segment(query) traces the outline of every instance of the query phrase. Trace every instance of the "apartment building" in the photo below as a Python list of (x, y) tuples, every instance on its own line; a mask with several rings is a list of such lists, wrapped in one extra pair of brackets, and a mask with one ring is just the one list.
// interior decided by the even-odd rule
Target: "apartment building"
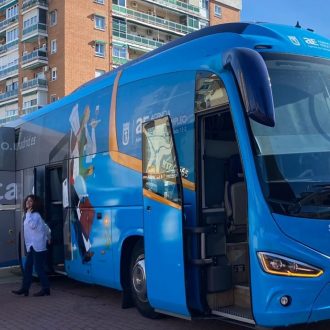
[(209, 25), (236, 21), (240, 19), (242, 0), (0, 0), (0, 124), (36, 110), (68, 94), (83, 83), (144, 54), (168, 42)]

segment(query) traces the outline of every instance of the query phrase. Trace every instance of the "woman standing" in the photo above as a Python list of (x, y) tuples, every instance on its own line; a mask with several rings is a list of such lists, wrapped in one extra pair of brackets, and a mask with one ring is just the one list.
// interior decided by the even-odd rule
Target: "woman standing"
[(41, 296), (50, 295), (50, 290), (49, 281), (44, 269), (47, 251), (46, 246), (47, 243), (50, 239), (50, 229), (41, 217), (41, 204), (39, 198), (34, 195), (28, 195), (23, 202), (23, 208), (25, 213), (23, 226), (25, 246), (27, 252), (24, 269), (22, 285), (19, 290), (13, 290), (12, 293), (19, 295), (23, 295), (28, 296), (32, 280), (33, 266), (38, 276), (42, 287), (40, 291), (34, 294), (34, 296)]

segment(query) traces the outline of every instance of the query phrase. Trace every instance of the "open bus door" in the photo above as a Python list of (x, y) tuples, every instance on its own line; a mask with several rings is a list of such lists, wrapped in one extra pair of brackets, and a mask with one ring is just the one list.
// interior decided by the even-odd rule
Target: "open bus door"
[(45, 194), (46, 200), (46, 221), (51, 230), (51, 243), (48, 247), (48, 260), (47, 260), (49, 271), (53, 272), (55, 271), (60, 272), (64, 272), (64, 253), (63, 230), (63, 218), (62, 175), (62, 166), (58, 164), (56, 165), (46, 166), (46, 178), (45, 176), (46, 188)]
[(143, 139), (142, 152), (143, 176), (144, 222), (144, 240), (147, 286), (147, 293), (150, 305), (158, 311), (169, 314), (180, 315), (186, 317), (190, 315), (187, 306), (186, 299), (185, 274), (183, 245), (183, 201), (182, 184), (170, 118), (168, 116), (145, 123), (143, 127)]

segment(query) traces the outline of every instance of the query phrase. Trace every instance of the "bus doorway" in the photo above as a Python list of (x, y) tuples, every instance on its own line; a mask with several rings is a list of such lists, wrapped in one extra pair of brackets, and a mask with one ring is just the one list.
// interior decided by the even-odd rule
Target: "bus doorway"
[(64, 251), (63, 228), (63, 223), (62, 186), (62, 166), (57, 166), (55, 167), (50, 167), (46, 168), (46, 176), (45, 185), (46, 189), (45, 194), (45, 211), (46, 215), (45, 218), (47, 223), (51, 230), (51, 242), (48, 248), (47, 266), (50, 273), (55, 272), (64, 272)]
[(200, 225), (206, 228), (204, 237), (201, 241), (201, 255), (207, 262), (202, 274), (203, 274), (206, 300), (209, 307), (213, 314), (254, 325), (251, 309), (250, 299), (249, 266), (247, 231), (247, 195), (243, 169), (241, 163), (238, 145), (229, 107), (225, 106), (200, 113), (197, 117), (197, 131), (199, 144), (198, 155), (199, 183), (198, 181), (199, 213)]

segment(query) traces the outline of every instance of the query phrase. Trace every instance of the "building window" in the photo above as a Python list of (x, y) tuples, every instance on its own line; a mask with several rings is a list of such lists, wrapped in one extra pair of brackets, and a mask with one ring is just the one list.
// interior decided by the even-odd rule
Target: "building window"
[(53, 54), (57, 52), (57, 40), (55, 39), (53, 40), (51, 40), (51, 54)]
[(49, 15), (49, 19), (50, 23), (49, 21), (50, 26), (53, 26), (57, 24), (57, 10), (54, 10), (50, 12)]
[(37, 106), (37, 99), (32, 99), (28, 101), (24, 101), (23, 104), (23, 108), (26, 108), (24, 109), (29, 108), (35, 106)]
[(10, 117), (18, 115), (18, 110), (6, 110), (5, 113), (5, 117)]
[(113, 31), (118, 31), (120, 33), (126, 33), (127, 31), (127, 26), (125, 21), (121, 19), (113, 18), (113, 26), (112, 24)]
[(37, 24), (38, 22), (38, 18), (35, 14), (35, 16), (31, 17), (23, 22), (23, 28), (25, 29), (29, 27)]
[(202, 1), (201, 5), (202, 9), (208, 9), (209, 7), (208, 8), (209, 4), (209, 1), (207, 0), (202, 0)]
[(16, 16), (17, 14), (18, 16), (18, 4), (17, 4), (13, 6), (8, 8), (6, 11), (6, 18), (8, 19)]
[(35, 73), (35, 78), (39, 79), (43, 79), (44, 80), (45, 79), (45, 75), (44, 71), (39, 72)]
[(56, 68), (52, 68), (51, 73), (51, 80), (53, 81), (57, 80), (57, 68), (55, 67)]
[(104, 75), (106, 71), (104, 70), (98, 70), (98, 68), (95, 72), (95, 78), (96, 78), (103, 75), (103, 73)]
[(105, 18), (101, 16), (95, 15), (94, 14), (95, 23), (95, 27), (96, 29), (105, 30)]
[(115, 4), (121, 6), (126, 7), (126, 1), (124, 0), (113, 0), (113, 4)]
[(95, 55), (97, 56), (104, 57), (105, 55), (105, 47), (104, 43), (99, 42), (95, 42)]
[[(7, 63), (3, 65), (0, 64), (0, 71), (5, 70), (8, 68), (11, 68), (17, 65), (18, 65), (18, 59), (11, 59), (13, 60), (9, 60), (8, 63)], [(14, 67), (13, 70), (15, 69)]]
[(215, 5), (214, 9), (214, 13), (216, 17), (222, 17), (222, 13), (221, 6), (217, 5)]
[(6, 92), (14, 91), (18, 89), (18, 81), (13, 81), (6, 84)]
[(57, 98), (56, 94), (52, 94), (51, 96), (50, 94), (50, 103), (52, 103), (58, 100), (58, 96)]
[(106, 2), (103, 0), (94, 0), (95, 3), (99, 4), (103, 4)]
[(114, 45), (113, 48), (113, 56), (115, 57), (122, 58), (126, 59), (127, 54), (127, 50), (125, 46), (120, 46)]
[(18, 39), (18, 28), (16, 28), (10, 31), (7, 31), (6, 36), (6, 43), (9, 43)]

